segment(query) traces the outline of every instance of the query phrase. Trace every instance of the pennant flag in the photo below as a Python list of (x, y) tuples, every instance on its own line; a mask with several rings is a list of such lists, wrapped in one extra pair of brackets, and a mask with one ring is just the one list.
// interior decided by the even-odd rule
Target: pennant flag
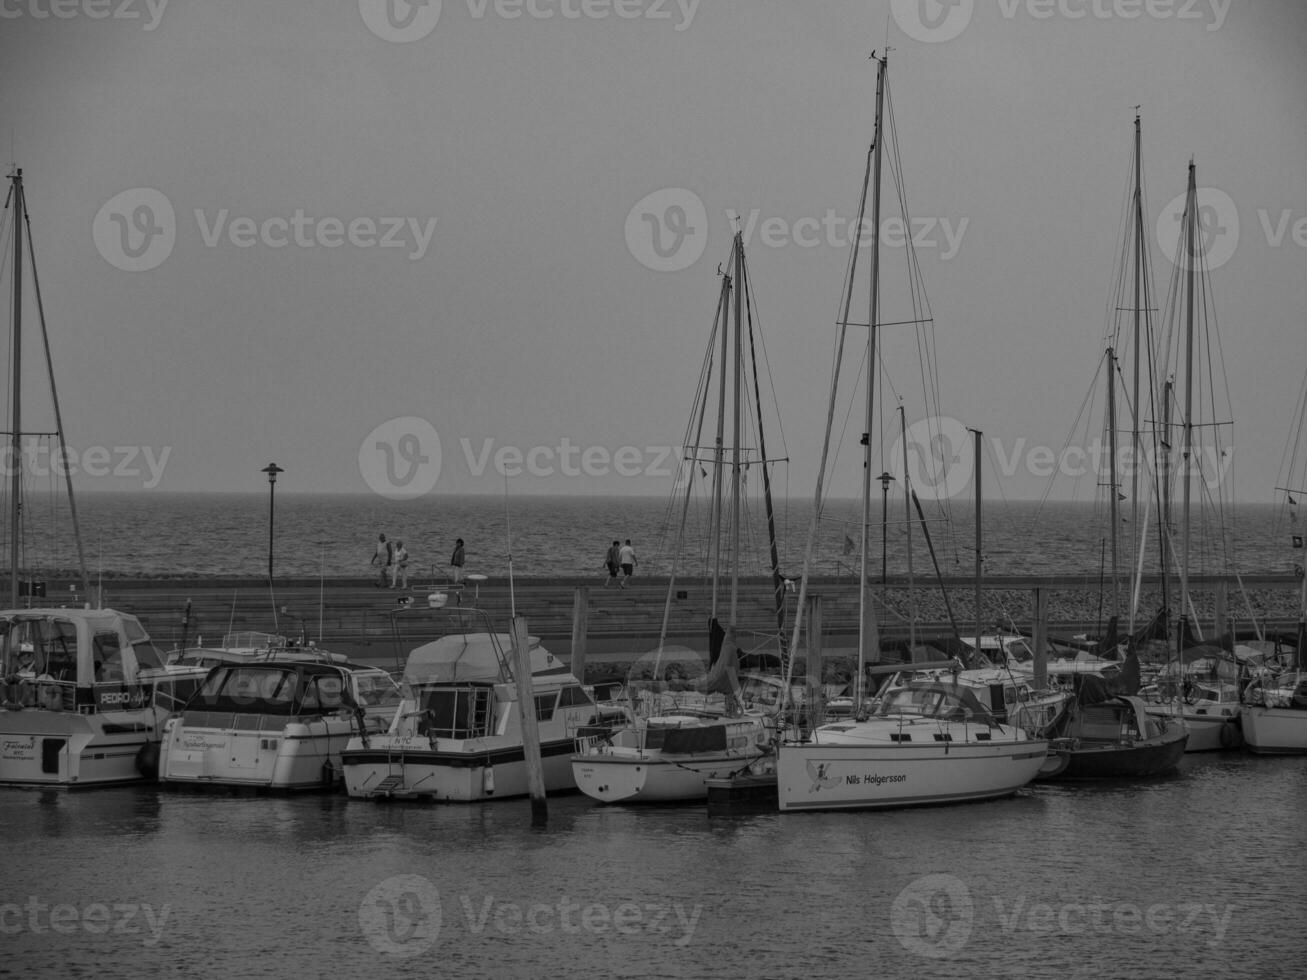
[(854, 553), (856, 547), (854, 541), (846, 534), (844, 538), (843, 553), (846, 556)]

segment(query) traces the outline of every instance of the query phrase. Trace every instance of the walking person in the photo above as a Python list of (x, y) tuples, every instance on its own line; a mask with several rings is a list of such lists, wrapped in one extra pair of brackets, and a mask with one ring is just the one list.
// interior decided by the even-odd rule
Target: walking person
[(629, 537), (619, 551), (619, 563), (623, 576), (619, 583), (619, 589), (625, 589), (625, 582), (633, 576), (635, 565), (639, 563)]
[(616, 582), (619, 571), (620, 563), (620, 542), (615, 539), (607, 550), (604, 563), (607, 570), (608, 576), (604, 587), (607, 588)]
[(387, 587), (390, 583), (390, 566), (393, 561), (393, 545), (388, 542), (385, 534), (380, 532), (376, 547), (370, 561), (370, 565), (379, 567), (378, 578), (373, 587)]
[(409, 586), (407, 569), (409, 561), (409, 555), (401, 540), (396, 540), (393, 555), (394, 560), (391, 569), (391, 588), (395, 587), (398, 581), (401, 588), (407, 590)]
[(465, 562), (465, 552), (464, 541), (462, 538), (458, 538), (450, 561), (452, 582), (456, 584), (462, 582)]

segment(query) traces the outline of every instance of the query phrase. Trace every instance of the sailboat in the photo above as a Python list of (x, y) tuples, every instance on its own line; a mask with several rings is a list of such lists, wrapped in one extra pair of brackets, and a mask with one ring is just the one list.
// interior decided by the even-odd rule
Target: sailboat
[(1307, 576), (1304, 572), (1304, 530), (1299, 508), (1307, 495), (1307, 452), (1301, 441), (1307, 433), (1307, 379), (1305, 375), (1276, 491), (1280, 496), (1282, 533), (1288, 538), (1293, 552), (1292, 570), (1299, 580), (1299, 612), (1292, 665), (1277, 676), (1265, 674), (1254, 679), (1244, 690), (1241, 718), (1243, 733), (1248, 749), (1259, 754), (1307, 754)]
[[(870, 189), (870, 298), (867, 323), (865, 427), (862, 439), (862, 569), (859, 575), (859, 666), (854, 689), (854, 716), (814, 728), (806, 739), (781, 741), (776, 758), (778, 805), (781, 812), (896, 807), (978, 800), (1010, 795), (1030, 782), (1047, 760), (1048, 741), (1030, 736), (1020, 726), (1000, 723), (978, 700), (973, 689), (951, 680), (912, 680), (880, 699), (872, 713), (864, 705), (867, 660), (879, 659), (879, 634), (875, 608), (870, 599), (866, 555), (871, 516), (872, 436), (875, 430), (874, 380), (880, 369), (876, 340), (881, 316), (880, 275), (881, 180), (886, 132), (887, 54), (877, 59), (875, 129), (859, 215), (860, 228)], [(800, 589), (802, 609), (820, 512), (839, 372), (837, 359), (818, 480), (813, 522)], [(854, 244), (840, 333), (848, 327), (858, 247)]]
[[(710, 671), (688, 691), (668, 692), (662, 679), (663, 646), (653, 655), (654, 677), (648, 682), (628, 681), (628, 688), (641, 695), (633, 724), (612, 731), (578, 739), (571, 765), (578, 789), (602, 803), (702, 802), (708, 798), (709, 782), (745, 772), (771, 753), (778, 714), (787, 703), (779, 679), (755, 675), (742, 684), (737, 671), (741, 651), (737, 636), (743, 481), (747, 461), (742, 429), (747, 409), (746, 350), (753, 351), (750, 288), (741, 232), (733, 240), (729, 275), (724, 273), (707, 355), (685, 445), (690, 448), (680, 535), (695, 479), (705, 461), (712, 465), (711, 532), (713, 608), (709, 625)], [(772, 574), (779, 628), (784, 622), (784, 585), (778, 567), (765, 440), (758, 408), (759, 457), (767, 499)], [(700, 460), (696, 449), (713, 383), (712, 363), (719, 343), (717, 430), (709, 459)], [(675, 588), (675, 571), (668, 586), (667, 611)], [(730, 545), (722, 544), (724, 527), (730, 528)], [(725, 428), (729, 417), (732, 427), (728, 451)], [(754, 359), (754, 395), (758, 368)], [(729, 578), (729, 598), (722, 594)], [(677, 540), (678, 559), (684, 542)]]
[[(30, 227), (21, 169), (12, 170), (5, 211), (11, 224), (12, 306), (10, 453), (8, 608), (0, 612), (0, 784), (82, 786), (139, 781), (151, 775), (162, 725), (170, 710), (196, 689), (206, 672), (201, 668), (168, 673), (163, 666), (163, 657), (136, 616), (113, 610), (32, 605), (44, 595), (44, 583), (22, 574), (21, 555), (25, 526), (20, 502), (24, 475), (25, 439), (39, 434), (23, 432), (22, 324), (25, 256), (29, 261), (48, 368), (49, 348), (30, 235), (25, 254), (23, 232)], [(65, 470), (70, 517), (77, 546), (83, 595), (91, 595), (73, 501), (71, 477)], [(50, 394), (56, 420), (51, 458), (65, 451), (62, 420), (51, 372)]]

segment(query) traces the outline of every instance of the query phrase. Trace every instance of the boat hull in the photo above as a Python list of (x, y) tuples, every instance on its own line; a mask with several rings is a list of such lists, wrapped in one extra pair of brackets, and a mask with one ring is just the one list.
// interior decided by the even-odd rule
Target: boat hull
[(761, 750), (745, 757), (738, 753), (701, 756), (653, 757), (648, 755), (586, 754), (574, 756), (571, 765), (576, 786), (587, 795), (603, 803), (611, 804), (703, 802), (708, 798), (708, 781), (727, 777), (749, 767), (762, 754)]
[(1238, 706), (1215, 708), (1177, 707), (1173, 704), (1149, 705), (1147, 712), (1150, 716), (1172, 720), (1182, 720), (1190, 733), (1184, 749), (1188, 753), (1237, 750), (1243, 748), (1244, 740)]
[(163, 714), (152, 707), (138, 710), (85, 714), (37, 709), (0, 710), (0, 785), (57, 786), (84, 786), (109, 785), (142, 781), (145, 777), (138, 765), (143, 748), (158, 741)]
[(1256, 754), (1307, 754), (1307, 709), (1265, 707), (1260, 705), (1244, 705), (1241, 710), (1242, 729), (1247, 748)]
[(1013, 742), (906, 744), (851, 744), (787, 743), (779, 747), (777, 761), (778, 805), (781, 812), (851, 809), (875, 809), (955, 803), (1009, 796), (1032, 781), (1047, 759), (1048, 742), (1041, 740), (1022, 740)]
[[(347, 793), (353, 798), (415, 800), (456, 803), (472, 803), (523, 797), (530, 793), (524, 750), (521, 744), (488, 745), (489, 739), (474, 740), (476, 745), (458, 740), (436, 739), (434, 748), (430, 739), (404, 736), (370, 736), (366, 747), (356, 737), (341, 756)], [(541, 760), (546, 794), (575, 791), (569, 759), (574, 747), (572, 738), (541, 743)]]
[(248, 789), (285, 792), (330, 790), (338, 783), (340, 755), (356, 728), (349, 718), (332, 717), (290, 720), (284, 717), (222, 713), (225, 719), (211, 717), (218, 712), (188, 711), (168, 721), (160, 747), (159, 782), (175, 787)]
[(1167, 774), (1176, 770), (1185, 751), (1188, 734), (1182, 726), (1176, 726), (1175, 730), (1130, 745), (1116, 744), (1083, 744), (1077, 748), (1064, 748), (1054, 745), (1054, 751), (1066, 757), (1067, 765), (1059, 774), (1045, 778), (1060, 779), (1134, 778)]

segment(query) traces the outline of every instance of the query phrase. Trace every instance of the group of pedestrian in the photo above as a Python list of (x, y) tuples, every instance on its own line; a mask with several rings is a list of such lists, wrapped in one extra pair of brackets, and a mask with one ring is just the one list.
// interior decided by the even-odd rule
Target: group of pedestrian
[(623, 545), (619, 540), (614, 540), (607, 551), (604, 564), (608, 573), (608, 577), (605, 583), (605, 589), (616, 582), (619, 589), (626, 589), (626, 581), (633, 577), (635, 565), (639, 563), (629, 537)]
[[(385, 533), (380, 533), (376, 547), (369, 564), (378, 568), (378, 578), (373, 587), (381, 588), (397, 588), (408, 589), (408, 569), (410, 558), (402, 540), (389, 541)], [(451, 578), (454, 583), (462, 582), (465, 561), (465, 548), (463, 538), (458, 538), (450, 560)]]

